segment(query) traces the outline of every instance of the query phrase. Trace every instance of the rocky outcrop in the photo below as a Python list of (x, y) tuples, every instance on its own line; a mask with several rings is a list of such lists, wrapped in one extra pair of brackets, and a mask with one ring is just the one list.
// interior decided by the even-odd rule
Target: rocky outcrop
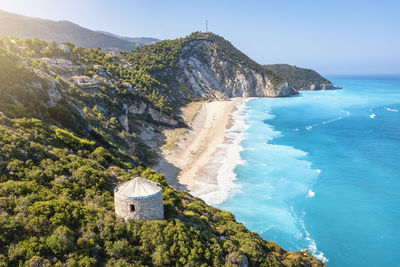
[(146, 103), (142, 102), (136, 102), (130, 105), (129, 105), (128, 109), (129, 113), (134, 114), (142, 114), (146, 111), (147, 105)]
[(241, 255), (234, 252), (232, 252), (227, 255), (225, 260), (226, 260), (227, 265), (231, 266), (244, 267), (248, 267), (249, 264), (248, 259), (244, 254)]
[(148, 110), (150, 115), (153, 120), (159, 123), (166, 124), (172, 126), (176, 126), (178, 123), (179, 122), (175, 120), (166, 115), (161, 114), (160, 112), (155, 109), (150, 107)]
[(240, 264), (239, 262), (239, 267), (248, 267), (248, 260), (246, 256), (247, 255), (242, 255), (242, 258)]
[(178, 125), (178, 121), (165, 114), (161, 114), (159, 111), (152, 107), (148, 104), (144, 102), (139, 100), (140, 101), (133, 101), (130, 103), (125, 103), (123, 104), (123, 108), (125, 111), (125, 115), (120, 116), (119, 119), (120, 122), (124, 127), (126, 131), (129, 131), (129, 121), (128, 116), (129, 114), (138, 115), (146, 115), (150, 117), (153, 121), (170, 126), (174, 126)]
[(316, 83), (318, 84), (313, 83), (309, 84), (308, 83), (304, 83), (302, 84), (298, 84), (294, 86), (294, 90), (295, 89), (298, 91), (307, 91), (326, 90), (333, 90), (340, 89), (342, 88), (338, 86), (331, 83)]
[(129, 123), (128, 116), (126, 115), (122, 115), (119, 117), (119, 121), (122, 126), (123, 126), (125, 131), (128, 132), (129, 132)]

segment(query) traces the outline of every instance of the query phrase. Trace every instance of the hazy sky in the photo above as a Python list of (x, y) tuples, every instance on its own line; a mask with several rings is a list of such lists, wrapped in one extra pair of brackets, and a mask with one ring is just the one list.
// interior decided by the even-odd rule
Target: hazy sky
[(314, 69), (324, 74), (365, 74), (400, 73), (400, 0), (317, 0), (235, 1), (183, 0), (179, 1), (169, 0), (96, 0), (0, 0), (0, 9), (29, 16), (58, 20), (68, 20), (94, 30), (104, 30), (126, 36), (146, 36), (164, 39), (172, 39), (188, 35), (192, 32), (205, 29), (205, 19), (209, 20), (209, 30), (226, 38), (242, 51), (261, 64), (278, 63), (285, 63)]

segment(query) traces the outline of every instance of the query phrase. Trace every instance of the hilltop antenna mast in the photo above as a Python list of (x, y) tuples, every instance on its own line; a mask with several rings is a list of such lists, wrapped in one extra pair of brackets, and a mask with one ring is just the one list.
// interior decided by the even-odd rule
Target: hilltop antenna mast
[(208, 32), (208, 20), (206, 20), (206, 32)]

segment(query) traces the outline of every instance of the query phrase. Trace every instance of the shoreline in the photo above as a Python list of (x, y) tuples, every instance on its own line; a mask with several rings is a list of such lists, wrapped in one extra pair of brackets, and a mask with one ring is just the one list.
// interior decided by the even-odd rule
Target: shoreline
[(218, 191), (219, 189), (219, 173), (222, 163), (215, 159), (217, 154), (221, 151), (223, 146), (231, 146), (225, 143), (228, 141), (227, 132), (233, 125), (233, 115), (238, 109), (239, 105), (246, 102), (249, 98), (233, 98), (226, 101), (219, 101), (203, 103), (201, 107), (185, 132), (177, 143), (175, 149), (163, 151), (156, 166), (153, 167), (158, 171), (164, 173), (169, 184), (179, 190), (187, 191), (196, 196), (200, 197)]

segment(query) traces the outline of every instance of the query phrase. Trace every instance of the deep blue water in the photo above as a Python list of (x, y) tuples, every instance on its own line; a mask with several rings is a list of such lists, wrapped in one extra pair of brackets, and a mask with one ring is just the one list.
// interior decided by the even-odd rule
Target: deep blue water
[(223, 202), (219, 207), (230, 211), (251, 230), (256, 231), (265, 239), (277, 241), (285, 250), (309, 249), (313, 254), (326, 261), (329, 266), (400, 266), (400, 178), (400, 77), (330, 77), (333, 83), (340, 85), (345, 89), (332, 91), (303, 92), (300, 96), (276, 99), (256, 99), (248, 101), (245, 110), (247, 114), (246, 122), (249, 127), (241, 144), (244, 150), (239, 153), (244, 163), (234, 168), (238, 179), (234, 182), (240, 186), (240, 192)]

